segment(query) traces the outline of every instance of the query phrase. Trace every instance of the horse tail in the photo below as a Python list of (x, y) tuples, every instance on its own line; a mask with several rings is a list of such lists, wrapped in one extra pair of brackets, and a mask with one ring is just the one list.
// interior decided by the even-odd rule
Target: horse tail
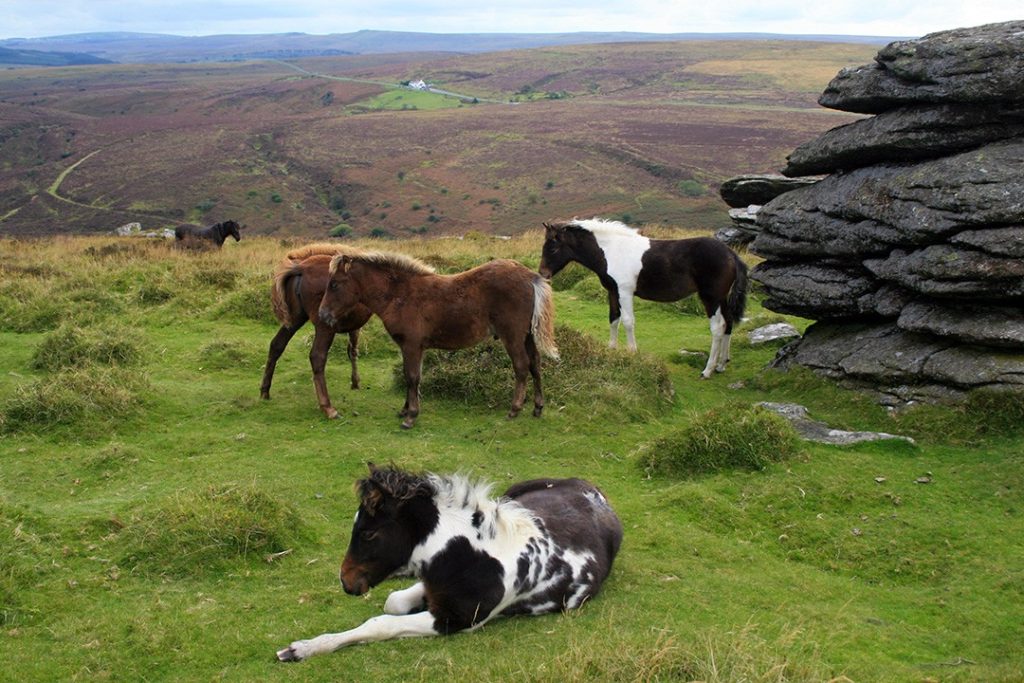
[(731, 252), (736, 266), (736, 272), (727, 300), (727, 308), (730, 333), (732, 325), (741, 321), (745, 310), (747, 293), (749, 285), (748, 276), (748, 268), (735, 252)]
[(534, 303), (531, 330), (536, 345), (541, 354), (556, 360), (559, 358), (559, 352), (555, 341), (554, 328), (554, 306), (551, 286), (546, 280), (537, 274), (533, 274)]
[(287, 258), (279, 264), (274, 273), (271, 291), (271, 302), (274, 315), (283, 326), (290, 327), (295, 323), (296, 312), (290, 306), (287, 288), (293, 277), (301, 276), (302, 270), (300, 263)]

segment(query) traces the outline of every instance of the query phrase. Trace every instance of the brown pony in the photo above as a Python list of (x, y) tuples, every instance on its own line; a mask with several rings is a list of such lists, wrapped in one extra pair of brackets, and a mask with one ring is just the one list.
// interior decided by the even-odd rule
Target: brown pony
[(521, 410), (525, 399), (527, 374), (532, 375), (534, 388), (534, 416), (540, 416), (544, 404), (540, 372), (540, 353), (557, 359), (553, 330), (554, 312), (550, 287), (544, 279), (521, 264), (510, 260), (495, 260), (456, 275), (438, 275), (428, 265), (405, 255), (395, 253), (368, 252), (361, 254), (338, 254), (330, 264), (330, 280), (319, 310), (320, 320), (332, 327), (363, 306), (380, 318), (389, 334), (401, 349), (407, 390), (405, 404), (400, 414), (403, 428), (412, 428), (419, 413), (419, 386), (424, 351), (429, 348), (458, 349), (473, 346), (492, 334), (501, 340), (512, 361), (516, 382), (509, 417), (515, 417)]
[(271, 301), (275, 315), (282, 325), (271, 341), (261, 387), (261, 397), (268, 400), (276, 363), (295, 333), (310, 319), (314, 324), (315, 336), (309, 356), (317, 398), (321, 409), (328, 418), (338, 418), (338, 411), (331, 405), (324, 373), (327, 356), (336, 333), (348, 333), (349, 339), (347, 350), (351, 365), (351, 387), (358, 390), (360, 381), (357, 366), (359, 331), (372, 314), (363, 306), (355, 306), (331, 325), (322, 322), (316, 312), (326, 289), (329, 276), (329, 268), (332, 258), (343, 253), (360, 253), (357, 249), (336, 244), (313, 244), (289, 252), (276, 269), (271, 294)]

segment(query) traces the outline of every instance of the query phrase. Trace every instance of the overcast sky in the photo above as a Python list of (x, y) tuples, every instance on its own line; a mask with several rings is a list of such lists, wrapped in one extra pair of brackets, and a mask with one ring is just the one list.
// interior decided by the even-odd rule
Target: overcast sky
[(689, 32), (753, 32), (895, 36), (918, 36), (938, 30), (1024, 18), (1024, 4), (1019, 0), (745, 0), (508, 0), (501, 2), (483, 0), (233, 0), (0, 0), (0, 38), (49, 36), (83, 32), (124, 31), (193, 35), (298, 32), (314, 34), (345, 33), (366, 29), (437, 32), (527, 32), (624, 31), (666, 33)]

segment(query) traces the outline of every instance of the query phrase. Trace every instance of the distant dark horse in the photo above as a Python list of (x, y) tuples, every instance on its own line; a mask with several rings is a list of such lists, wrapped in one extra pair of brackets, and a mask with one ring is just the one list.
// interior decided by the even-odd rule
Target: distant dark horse
[(492, 498), (489, 487), (460, 477), (422, 476), (394, 469), (377, 469), (370, 465), (370, 476), (359, 482), (360, 503), (339, 577), (346, 592), (359, 596), (393, 574), (412, 574), (419, 580), (413, 587), (391, 593), (385, 602), (384, 613), (353, 629), (297, 641), (276, 653), (280, 661), (296, 661), (351, 645), (403, 637), (443, 635), (478, 628), (495, 617), (523, 614), (535, 615), (577, 608), (597, 594), (610, 571), (623, 537), (623, 526), (599, 489), (580, 479), (540, 479), (515, 484), (499, 499)]
[(475, 345), (491, 335), (501, 340), (512, 361), (516, 382), (509, 417), (515, 417), (521, 410), (525, 399), (527, 374), (532, 375), (534, 390), (534, 416), (540, 416), (544, 405), (540, 371), (540, 354), (557, 357), (553, 328), (554, 312), (550, 286), (539, 276), (513, 260), (495, 260), (456, 275), (438, 275), (427, 265), (401, 253), (367, 252), (361, 255), (338, 255), (331, 262), (330, 281), (320, 307), (319, 318), (332, 327), (363, 305), (379, 317), (390, 336), (401, 347), (406, 385), (406, 402), (400, 414), (403, 428), (412, 428), (419, 413), (419, 389), (423, 353), (427, 348), (460, 349)]
[(233, 219), (204, 228), (191, 225), (181, 225), (175, 228), (175, 237), (176, 243), (182, 246), (197, 248), (202, 248), (215, 246), (220, 249), (228, 236), (234, 237), (235, 241), (240, 241), (240, 226)]
[(596, 219), (544, 224), (546, 231), (539, 273), (549, 279), (573, 260), (595, 272), (608, 293), (611, 348), (617, 346), (619, 320), (625, 327), (628, 349), (636, 350), (634, 327), (633, 296), (655, 301), (669, 302), (676, 301), (696, 292), (702, 301), (709, 320), (712, 339), (711, 351), (702, 376), (709, 379), (713, 371), (722, 372), (730, 359), (730, 347), (733, 325), (742, 319), (748, 283), (746, 266), (733, 251), (716, 239), (706, 237), (676, 240), (652, 240), (620, 222)]
[(277, 361), (296, 332), (310, 319), (314, 323), (315, 335), (309, 358), (313, 374), (313, 381), (320, 408), (329, 419), (338, 418), (338, 412), (331, 404), (324, 373), (327, 357), (336, 333), (348, 333), (349, 338), (347, 350), (351, 366), (351, 387), (358, 390), (360, 382), (357, 365), (359, 331), (371, 315), (367, 308), (359, 306), (329, 325), (321, 321), (317, 311), (327, 287), (331, 260), (340, 253), (360, 253), (356, 249), (335, 244), (314, 244), (289, 252), (276, 269), (271, 294), (272, 307), (281, 327), (270, 343), (260, 394), (263, 399), (269, 399), (272, 380)]

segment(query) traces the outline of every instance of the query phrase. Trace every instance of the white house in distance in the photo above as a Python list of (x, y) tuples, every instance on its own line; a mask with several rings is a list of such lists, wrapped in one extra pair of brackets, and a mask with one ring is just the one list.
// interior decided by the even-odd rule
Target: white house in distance
[(428, 90), (429, 88), (428, 84), (422, 79), (413, 80), (408, 83), (409, 87), (416, 90)]

